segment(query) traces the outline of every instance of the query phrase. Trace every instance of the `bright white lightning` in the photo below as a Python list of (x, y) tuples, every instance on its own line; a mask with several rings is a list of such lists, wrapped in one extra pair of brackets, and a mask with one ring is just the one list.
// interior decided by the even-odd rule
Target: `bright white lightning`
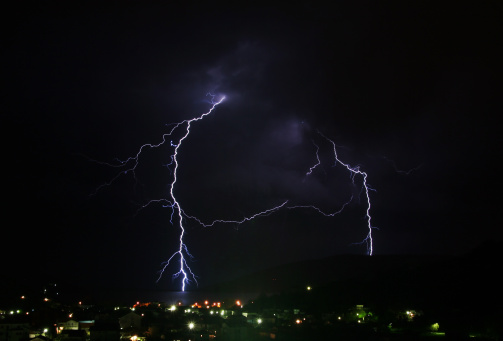
[[(170, 193), (173, 211), (176, 211), (178, 215), (178, 224), (180, 228), (179, 245), (179, 249), (165, 262), (163, 267), (160, 272), (159, 280), (162, 276), (166, 268), (170, 263), (174, 256), (178, 255), (180, 260), (180, 268), (178, 272), (174, 274), (174, 277), (182, 276), (182, 291), (185, 291), (185, 285), (190, 282), (189, 273), (191, 277), (197, 283), (196, 277), (188, 266), (184, 256), (184, 252), (190, 257), (192, 257), (187, 248), (183, 240), (185, 232), (183, 224), (183, 211), (179, 203), (176, 199), (174, 192), (174, 188), (177, 181), (178, 160), (177, 159), (179, 149), (182, 145), (183, 141), (186, 139), (190, 132), (191, 123), (197, 121), (201, 120), (212, 112), (215, 108), (218, 105), (225, 99), (225, 95), (218, 101), (214, 103), (212, 99), (212, 106), (208, 112), (201, 115), (201, 116), (188, 120), (183, 121), (182, 123), (187, 123), (185, 135), (181, 138), (175, 148), (172, 158), (172, 163), (174, 164), (173, 177), (173, 181), (170, 187)], [(173, 129), (175, 129), (181, 124), (176, 124)]]
[(145, 149), (150, 148), (157, 148), (164, 145), (168, 141), (167, 137), (171, 136), (179, 127), (185, 124), (185, 133), (175, 145), (171, 140), (170, 145), (175, 148), (172, 156), (170, 165), (174, 164), (173, 177), (173, 181), (170, 187), (170, 200), (166, 198), (151, 200), (140, 208), (140, 210), (154, 203), (163, 203), (163, 207), (168, 207), (172, 209), (171, 223), (173, 223), (173, 214), (178, 215), (178, 224), (180, 228), (179, 243), (178, 250), (172, 254), (170, 258), (162, 264), (163, 266), (160, 272), (159, 280), (168, 266), (175, 257), (179, 256), (180, 264), (179, 271), (172, 276), (175, 278), (182, 276), (182, 291), (184, 291), (186, 284), (193, 280), (197, 283), (196, 277), (188, 265), (185, 257), (193, 258), (184, 242), (185, 229), (183, 225), (183, 218), (184, 212), (176, 198), (174, 190), (177, 179), (178, 162), (177, 158), (179, 150), (183, 142), (188, 136), (190, 132), (191, 123), (201, 120), (212, 112), (225, 98), (223, 95), (217, 102), (213, 101), (215, 95), (210, 95), (212, 99), (211, 103), (212, 105), (209, 111), (189, 120), (185, 120), (171, 125), (171, 130), (162, 136), (162, 141), (157, 144), (148, 143), (141, 146), (135, 156), (123, 160), (115, 159), (116, 163), (109, 163), (92, 160), (92, 161), (112, 167), (122, 168), (127, 167), (114, 176), (111, 180), (99, 186), (91, 195), (95, 195), (101, 189), (112, 184), (120, 177), (129, 173), (132, 174), (134, 179), (137, 180), (135, 171), (139, 163), (140, 156)]
[(345, 202), (339, 210), (331, 213), (327, 213), (323, 211), (319, 208), (313, 205), (300, 205), (286, 207), (289, 209), (306, 208), (310, 208), (315, 210), (319, 213), (327, 217), (332, 217), (341, 213), (349, 203), (353, 200), (353, 196), (351, 196), (351, 198), (346, 202)]
[[(193, 258), (184, 242), (185, 231), (184, 224), (184, 218), (192, 219), (205, 227), (210, 227), (218, 223), (242, 224), (256, 218), (269, 215), (283, 208), (293, 209), (300, 208), (310, 208), (325, 216), (333, 216), (341, 213), (348, 204), (353, 200), (353, 196), (337, 211), (328, 214), (314, 205), (293, 206), (287, 207), (288, 200), (277, 206), (238, 220), (228, 220), (218, 219), (208, 223), (204, 223), (196, 217), (187, 215), (182, 208), (175, 195), (175, 185), (178, 179), (178, 153), (183, 143), (190, 133), (191, 124), (202, 119), (213, 112), (216, 107), (225, 100), (225, 96), (214, 102), (215, 95), (211, 95), (212, 99), (212, 105), (208, 112), (204, 113), (197, 117), (177, 123), (171, 124), (171, 130), (167, 133), (162, 135), (162, 141), (156, 145), (148, 143), (141, 146), (135, 156), (122, 160), (116, 159), (116, 164), (99, 162), (98, 163), (113, 167), (124, 167), (131, 166), (123, 170), (108, 182), (98, 187), (93, 194), (97, 192), (103, 187), (110, 185), (121, 176), (131, 173), (136, 181), (136, 171), (141, 153), (148, 148), (157, 148), (168, 142), (167, 137), (171, 136), (178, 128), (185, 124), (185, 133), (176, 144), (169, 140), (170, 146), (175, 148), (169, 164), (174, 167), (172, 171), (173, 178), (169, 192), (171, 197), (151, 200), (141, 207), (138, 211), (154, 203), (162, 203), (163, 207), (172, 208), (170, 221), (173, 225), (173, 218), (178, 216), (177, 223), (180, 229), (178, 248), (167, 261), (163, 262), (157, 281), (163, 276), (164, 272), (174, 259), (179, 256), (179, 269), (172, 278), (182, 277), (182, 291), (185, 291), (186, 285), (193, 281), (197, 283), (196, 277), (188, 265), (186, 258)], [(371, 222), (369, 190), (373, 190), (367, 185), (367, 173), (361, 171), (359, 166), (353, 167), (341, 161), (338, 157), (335, 143), (320, 132), (317, 133), (332, 144), (336, 166), (337, 162), (342, 165), (349, 171), (353, 183), (356, 175), (361, 175), (363, 180), (362, 189), (365, 193), (367, 204), (366, 215), (368, 226), (368, 232), (366, 238), (360, 243), (366, 243), (368, 254), (372, 255), (373, 251), (372, 228)], [(316, 148), (316, 155), (317, 163), (310, 168), (305, 176), (310, 176), (321, 163), (319, 156), (319, 146), (313, 142)]]
[(369, 191), (372, 190), (367, 183), (367, 178), (368, 176), (366, 172), (361, 171), (358, 165), (353, 167), (341, 161), (338, 157), (335, 143), (331, 140), (318, 131), (320, 135), (332, 144), (335, 161), (334, 166), (338, 163), (345, 167), (350, 173), (353, 184), (355, 175), (361, 175), (363, 180), (362, 185), (362, 189), (365, 193), (367, 205), (366, 210), (366, 215), (368, 230), (367, 235), (361, 243), (366, 243), (368, 255), (373, 255), (373, 248), (372, 229), (370, 212), (371, 206), (369, 194)]
[(241, 224), (259, 217), (267, 216), (277, 211), (283, 207), (288, 203), (288, 199), (287, 201), (285, 201), (281, 204), (277, 206), (272, 208), (252, 215), (248, 217), (246, 217), (240, 220), (223, 220), (221, 219), (215, 220), (210, 223), (204, 223), (199, 219), (197, 217), (191, 216), (186, 215), (186, 217), (194, 220), (204, 227), (210, 227), (216, 224), (216, 223), (220, 223)]

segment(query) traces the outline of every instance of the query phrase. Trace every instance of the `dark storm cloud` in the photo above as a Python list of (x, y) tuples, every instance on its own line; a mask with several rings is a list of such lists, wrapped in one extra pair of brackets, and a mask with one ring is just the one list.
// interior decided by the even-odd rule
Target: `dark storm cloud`
[[(501, 13), (481, 3), (470, 8), (448, 4), (371, 3), (357, 6), (345, 2), (318, 7), (301, 5), (218, 9), (212, 4), (195, 8), (173, 5), (115, 4), (92, 8), (84, 4), (78, 8), (43, 5), (20, 9), (5, 49), (6, 90), (3, 113), (10, 121), (4, 125), (16, 135), (5, 142), (10, 168), (7, 211), (16, 219), (27, 218), (12, 230), (13, 254), (23, 247), (37, 253), (41, 244), (50, 245), (40, 269), (56, 269), (54, 263), (78, 264), (78, 269), (89, 269), (89, 279), (96, 264), (116, 270), (103, 282), (128, 281), (132, 270), (148, 286), (155, 282), (157, 266), (176, 249), (179, 229), (169, 223), (171, 210), (154, 205), (134, 216), (136, 209), (150, 199), (169, 196), (173, 168), (164, 167), (170, 160), (171, 147), (145, 152), (135, 181), (130, 173), (91, 199), (87, 198), (98, 185), (114, 177), (116, 171), (73, 156), (82, 154), (104, 161), (133, 156), (143, 143), (159, 143), (169, 124), (196, 117), (210, 108), (208, 91), (228, 96), (213, 114), (195, 123), (179, 154), (180, 167), (175, 192), (185, 211), (206, 221), (242, 218), (289, 200), (296, 205), (318, 205), (327, 213), (339, 208), (352, 194), (355, 199), (342, 216), (324, 218), (311, 209), (283, 210), (240, 227), (223, 224), (208, 230), (188, 221), (187, 245), (196, 257), (193, 269), (207, 279), (217, 267), (222, 275), (240, 270), (247, 271), (283, 262), (349, 252), (366, 252), (350, 244), (362, 240), (366, 231), (360, 176), (352, 183), (347, 169), (334, 163), (332, 145), (318, 135), (317, 129), (337, 144), (339, 159), (368, 173), (371, 194), (376, 253), (461, 253), (498, 234), (498, 202), (491, 198), (498, 182), (495, 164), (501, 154), (497, 117), (502, 112), (499, 89)], [(125, 253), (141, 248), (145, 250), (135, 268), (122, 260)], [(40, 225), (49, 226), (28, 237), (17, 231)], [(306, 173), (316, 162), (316, 143), (321, 163), (307, 178)]]
[[(184, 148), (193, 148), (184, 152), (188, 165), (199, 169), (203, 166), (193, 166), (190, 155), (205, 155), (203, 180), (189, 192), (199, 192), (205, 188), (211, 188), (208, 192), (218, 196), (225, 191), (228, 198), (233, 191), (237, 196), (252, 193), (258, 198), (262, 198), (262, 203), (254, 209), (255, 204), (249, 202), (239, 209), (248, 212), (253, 212), (274, 206), (286, 199), (305, 204), (312, 204), (316, 197), (326, 199), (334, 195), (326, 185), (319, 182), (315, 175), (307, 178), (306, 173), (317, 163), (316, 148), (313, 138), (321, 138), (310, 126), (309, 121), (303, 121), (306, 115), (301, 107), (296, 107), (296, 97), (291, 94), (279, 93), (282, 97), (278, 98), (278, 91), (287, 79), (277, 79), (277, 69), (288, 55), (287, 51), (254, 42), (240, 42), (234, 50), (218, 59), (214, 66), (208, 69), (203, 80), (199, 82), (217, 93), (227, 96), (225, 100), (212, 115), (193, 125), (193, 133), (185, 143)], [(232, 199), (230, 208), (235, 210), (236, 201)], [(325, 159), (323, 163), (316, 172), (327, 166)], [(207, 141), (209, 135), (214, 137)]]
[(227, 55), (223, 56), (215, 63), (217, 64), (206, 71), (206, 76), (209, 77), (208, 86), (212, 91), (219, 91), (224, 93), (231, 99), (255, 88), (264, 81), (265, 73), (267, 65), (273, 61), (275, 52), (258, 42), (248, 41), (246, 42), (239, 42), (233, 51)]

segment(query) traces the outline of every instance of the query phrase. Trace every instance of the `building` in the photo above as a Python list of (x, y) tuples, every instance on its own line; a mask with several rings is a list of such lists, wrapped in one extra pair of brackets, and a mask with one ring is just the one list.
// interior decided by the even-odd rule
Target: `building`
[(121, 337), (120, 326), (118, 322), (104, 321), (96, 321), (94, 326), (90, 326), (90, 341), (120, 341)]
[(73, 330), (69, 329), (67, 330), (63, 330), (58, 337), (57, 340), (66, 341), (87, 341), (87, 333), (83, 330)]
[(119, 318), (119, 320), (120, 328), (124, 330), (129, 329), (140, 329), (141, 327), (141, 321), (142, 317), (134, 312), (131, 312)]
[(23, 341), (29, 339), (29, 331), (30, 325), (27, 323), (0, 323), (0, 341)]

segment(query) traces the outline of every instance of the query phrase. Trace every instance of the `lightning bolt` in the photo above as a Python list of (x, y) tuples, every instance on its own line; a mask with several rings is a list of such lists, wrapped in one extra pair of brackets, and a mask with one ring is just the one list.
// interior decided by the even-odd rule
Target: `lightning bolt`
[(248, 221), (250, 221), (258, 217), (268, 216), (269, 215), (277, 211), (285, 206), (288, 202), (288, 201), (289, 200), (285, 201), (281, 204), (277, 206), (254, 214), (248, 217), (244, 217), (243, 219), (239, 220), (226, 220), (218, 219), (213, 221), (209, 223), (205, 223), (196, 217), (186, 215), (186, 217), (194, 220), (204, 227), (211, 227), (216, 224), (218, 223), (222, 223), (235, 224), (239, 225)]
[(138, 165), (140, 157), (143, 151), (149, 148), (157, 148), (167, 143), (169, 137), (181, 126), (185, 125), (185, 132), (175, 145), (171, 139), (169, 142), (170, 146), (175, 148), (171, 158), (171, 162), (165, 166), (173, 166), (173, 180), (171, 183), (169, 191), (169, 198), (152, 199), (138, 209), (136, 214), (143, 209), (150, 205), (157, 203), (161, 203), (164, 208), (172, 208), (170, 222), (174, 225), (173, 220), (175, 219), (180, 230), (178, 248), (169, 258), (168, 260), (162, 263), (157, 282), (161, 279), (168, 266), (177, 258), (179, 262), (179, 270), (173, 276), (174, 279), (180, 277), (182, 285), (180, 290), (185, 291), (186, 285), (193, 281), (197, 283), (197, 278), (187, 263), (187, 258), (192, 259), (193, 257), (190, 253), (184, 241), (185, 231), (184, 222), (184, 218), (192, 219), (196, 221), (204, 227), (210, 227), (217, 223), (228, 223), (241, 224), (256, 218), (269, 215), (280, 209), (286, 205), (288, 201), (270, 209), (265, 210), (239, 220), (225, 220), (219, 219), (209, 223), (204, 223), (196, 217), (187, 215), (182, 208), (175, 195), (175, 188), (178, 178), (178, 157), (180, 149), (183, 143), (189, 136), (192, 123), (198, 121), (211, 114), (216, 107), (226, 99), (223, 95), (218, 101), (214, 101), (215, 96), (210, 94), (212, 107), (206, 112), (197, 117), (177, 123), (170, 124), (171, 130), (162, 136), (162, 141), (156, 144), (147, 143), (141, 146), (135, 156), (123, 160), (115, 159), (115, 163), (110, 163), (91, 160), (97, 163), (117, 168), (126, 167), (118, 173), (109, 181), (99, 186), (91, 195), (94, 195), (104, 187), (111, 185), (120, 177), (131, 173), (136, 182), (137, 180), (135, 171)]
[(190, 133), (191, 124), (202, 119), (211, 114), (216, 107), (225, 100), (225, 95), (215, 102), (215, 95), (208, 94), (211, 98), (211, 108), (206, 112), (197, 117), (176, 123), (170, 124), (171, 128), (169, 132), (162, 135), (162, 141), (156, 144), (148, 143), (141, 146), (135, 155), (124, 160), (114, 159), (115, 163), (103, 162), (94, 160), (90, 160), (103, 165), (124, 169), (119, 172), (109, 181), (97, 187), (91, 195), (94, 195), (103, 188), (109, 186), (122, 176), (132, 174), (133, 178), (137, 181), (136, 174), (136, 169), (139, 163), (141, 154), (147, 149), (152, 148), (157, 148), (168, 143), (168, 139), (180, 126), (185, 126), (185, 132), (176, 145), (171, 139), (169, 142), (170, 146), (175, 148), (171, 157), (171, 161), (167, 166), (174, 165), (173, 172), (173, 180), (170, 186), (169, 194), (169, 198), (154, 199), (141, 206), (136, 213), (148, 206), (155, 203), (162, 203), (163, 207), (171, 208), (172, 212), (170, 221), (173, 225), (173, 218), (177, 217), (177, 224), (180, 229), (178, 249), (171, 256), (168, 260), (162, 263), (162, 268), (159, 272), (159, 276), (157, 280), (158, 282), (166, 269), (177, 256), (179, 260), (179, 270), (173, 276), (173, 278), (182, 277), (182, 291), (185, 291), (186, 284), (194, 280), (197, 284), (197, 278), (188, 265), (186, 258), (193, 258), (184, 242), (185, 228), (183, 222), (183, 218), (185, 214), (180, 204), (175, 195), (175, 186), (177, 181), (178, 161), (177, 157), (182, 144)]
[(321, 163), (319, 156), (319, 146), (313, 141), (314, 146), (315, 144), (316, 149), (316, 153), (317, 163), (311, 167), (310, 168), (308, 172), (306, 173), (306, 177), (312, 174), (313, 170), (318, 167)]
[[(319, 131), (316, 132), (327, 141), (331, 143), (333, 148), (333, 153), (335, 161), (334, 166), (338, 163), (347, 169), (350, 173), (350, 177), (353, 184), (355, 184), (355, 176), (360, 175), (362, 178), (362, 192), (365, 192), (366, 204), (367, 202), (366, 211), (366, 216), (368, 231), (366, 237), (359, 244), (365, 243), (367, 246), (367, 255), (373, 255), (373, 248), (372, 229), (374, 228), (371, 224), (371, 217), (370, 212), (371, 206), (369, 192), (374, 190), (368, 185), (367, 180), (368, 176), (366, 172), (360, 170), (360, 166), (351, 166), (348, 164), (341, 161), (338, 156), (335, 142), (328, 138)], [(349, 203), (353, 200), (353, 195), (351, 198), (343, 204), (339, 210), (329, 213), (322, 210), (318, 207), (313, 205), (304, 205), (288, 206), (287, 209), (292, 209), (307, 208), (312, 209), (324, 216), (328, 217), (332, 217), (341, 213)], [(308, 169), (310, 170), (306, 173), (306, 177), (311, 175), (314, 169), (321, 165), (321, 161), (319, 155), (319, 146), (313, 142), (313, 143), (316, 148), (316, 158), (317, 162)]]
[[(170, 163), (165, 166), (173, 166), (172, 173), (173, 179), (169, 188), (169, 198), (154, 199), (141, 206), (136, 213), (148, 206), (157, 203), (172, 210), (170, 221), (173, 226), (175, 221), (180, 230), (177, 250), (163, 263), (157, 281), (161, 279), (168, 266), (177, 259), (179, 270), (172, 275), (173, 279), (181, 277), (181, 290), (185, 291), (186, 286), (193, 281), (197, 283), (197, 277), (189, 267), (187, 260), (193, 258), (184, 241), (185, 232), (184, 219), (192, 219), (204, 227), (211, 227), (218, 223), (235, 224), (239, 225), (259, 217), (268, 216), (283, 208), (291, 209), (306, 208), (314, 209), (322, 215), (331, 217), (341, 213), (348, 204), (353, 200), (353, 196), (337, 211), (328, 213), (315, 206), (311, 205), (287, 206), (288, 200), (274, 207), (237, 220), (231, 220), (217, 219), (206, 223), (195, 217), (185, 213), (175, 195), (175, 188), (178, 178), (178, 157), (182, 144), (189, 136), (192, 123), (202, 120), (213, 112), (217, 106), (225, 100), (225, 96), (214, 102), (216, 95), (208, 94), (211, 98), (211, 108), (205, 113), (193, 118), (176, 123), (170, 124), (171, 128), (169, 132), (162, 135), (162, 141), (156, 144), (148, 143), (141, 146), (135, 155), (124, 160), (115, 159), (115, 163), (100, 162), (91, 160), (100, 164), (123, 169), (109, 181), (102, 184), (91, 195), (95, 194), (103, 188), (112, 184), (120, 177), (130, 174), (137, 180), (135, 172), (141, 155), (146, 149), (159, 147), (168, 143), (168, 139), (178, 128), (185, 126), (185, 132), (176, 144), (169, 140), (169, 145), (174, 148)], [(369, 193), (372, 189), (367, 185), (367, 173), (361, 170), (359, 166), (351, 166), (341, 161), (338, 156), (335, 143), (318, 131), (319, 135), (332, 144), (335, 162), (334, 166), (340, 164), (350, 172), (351, 181), (355, 184), (355, 176), (359, 175), (363, 178), (362, 190), (365, 194), (367, 204), (366, 213), (368, 232), (365, 238), (361, 243), (366, 243), (368, 255), (372, 255), (373, 251), (372, 229), (370, 211), (371, 207)], [(316, 151), (316, 162), (304, 176), (309, 177), (321, 163), (319, 155), (319, 146), (313, 141)]]
[(178, 225), (180, 229), (179, 242), (179, 248), (167, 261), (163, 263), (163, 267), (160, 272), (158, 280), (159, 281), (168, 265), (174, 257), (178, 255), (179, 259), (179, 271), (172, 276), (175, 278), (182, 276), (182, 291), (185, 291), (186, 284), (190, 283), (189, 274), (191, 279), (197, 283), (196, 277), (188, 265), (184, 255), (184, 253), (191, 258), (193, 257), (189, 252), (184, 242), (185, 229), (183, 223), (183, 218), (184, 214), (180, 205), (175, 196), (174, 190), (177, 179), (178, 162), (177, 158), (179, 150), (184, 140), (189, 136), (192, 123), (201, 120), (206, 116), (211, 114), (214, 109), (226, 98), (223, 95), (220, 100), (214, 103), (214, 96), (212, 95), (212, 106), (209, 111), (199, 116), (189, 120), (186, 120), (174, 126), (170, 133), (171, 133), (182, 124), (186, 122), (186, 127), (185, 134), (180, 139), (176, 145), (171, 142), (171, 145), (175, 147), (172, 157), (172, 164), (174, 164), (173, 175), (173, 181), (170, 187), (170, 194), (171, 200), (167, 201), (167, 202), (173, 210), (172, 212), (176, 212), (178, 216)]
[[(368, 232), (365, 238), (361, 243), (365, 243), (367, 246), (367, 251), (368, 255), (373, 255), (373, 245), (372, 232), (373, 228), (371, 222), (371, 217), (370, 213), (371, 205), (369, 191), (374, 191), (369, 186), (367, 182), (367, 173), (361, 170), (359, 165), (355, 166), (351, 166), (348, 164), (341, 161), (338, 157), (336, 145), (332, 140), (328, 138), (319, 131), (318, 130), (318, 134), (331, 143), (333, 147), (333, 154), (335, 159), (334, 166), (338, 163), (344, 167), (350, 172), (350, 176), (354, 185), (354, 179), (356, 175), (360, 175), (362, 178), (362, 191), (365, 192), (366, 204), (367, 202), (366, 211), (366, 217), (368, 229)], [(349, 203), (349, 200), (343, 207)]]

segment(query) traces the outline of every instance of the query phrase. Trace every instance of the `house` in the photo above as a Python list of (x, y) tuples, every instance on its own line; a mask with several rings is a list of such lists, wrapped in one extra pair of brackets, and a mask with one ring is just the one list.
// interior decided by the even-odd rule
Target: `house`
[(63, 330), (58, 337), (58, 340), (65, 341), (87, 341), (87, 335), (86, 331), (82, 330), (75, 330), (70, 329), (66, 330)]
[(120, 341), (121, 336), (119, 323), (110, 321), (100, 321), (96, 320), (95, 325), (90, 327), (90, 341)]
[(244, 340), (252, 338), (254, 335), (252, 327), (248, 325), (244, 316), (237, 316), (234, 318), (228, 318), (222, 325), (221, 331), (221, 335), (227, 340), (233, 341), (236, 340)]
[(25, 340), (29, 339), (29, 323), (0, 323), (0, 341), (18, 341)]
[(79, 321), (79, 330), (85, 330), (88, 336), (90, 333), (90, 327), (94, 325), (95, 321), (93, 320), (82, 320), (84, 321)]
[(129, 312), (129, 313), (119, 318), (119, 320), (120, 328), (125, 330), (128, 329), (140, 329), (141, 327), (141, 321), (142, 317), (139, 315), (133, 312)]
[(61, 322), (57, 324), (57, 332), (58, 334), (64, 330), (78, 330), (79, 328), (79, 322), (78, 322), (74, 320), (69, 320), (65, 322)]

